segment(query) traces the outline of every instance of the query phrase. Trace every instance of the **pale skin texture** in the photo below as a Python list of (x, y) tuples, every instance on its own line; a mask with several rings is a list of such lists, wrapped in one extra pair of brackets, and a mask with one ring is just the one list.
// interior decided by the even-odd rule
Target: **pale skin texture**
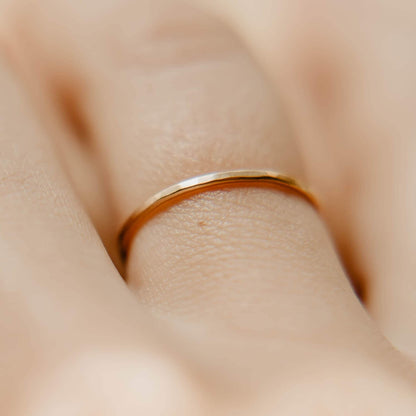
[[(142, 1), (4, 0), (0, 2), (0, 41), (3, 53), (0, 65), (0, 325), (0, 414), (13, 416), (92, 415), (248, 415), (353, 415), (416, 415), (416, 298), (415, 255), (416, 222), (415, 75), (416, 10), (413, 2), (266, 1), (195, 1), (191, 4), (160, 0)], [(276, 169), (309, 183), (321, 201), (322, 213), (294, 194), (252, 188), (204, 193), (183, 202), (152, 219), (135, 238), (126, 270), (122, 270), (114, 249), (115, 235), (123, 220), (149, 196), (171, 184), (197, 174), (240, 168)], [(363, 306), (351, 288), (350, 278), (366, 288)], [(113, 262), (126, 277), (126, 286)]]

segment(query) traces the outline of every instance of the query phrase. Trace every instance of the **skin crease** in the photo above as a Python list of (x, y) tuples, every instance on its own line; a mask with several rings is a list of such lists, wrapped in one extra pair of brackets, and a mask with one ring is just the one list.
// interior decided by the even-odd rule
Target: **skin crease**
[[(285, 104), (278, 101), (270, 82), (279, 82), (277, 75), (269, 80), (236, 34), (215, 16), (189, 5), (171, 1), (120, 1), (82, 2), (42, 0), (42, 7), (21, 0), (4, 6), (3, 40), (6, 58), (1, 63), (0, 190), (0, 239), (2, 262), (0, 293), (2, 341), (0, 345), (0, 410), (6, 415), (134, 415), (332, 415), (415, 415), (415, 375), (411, 362), (385, 340), (352, 291), (322, 218), (307, 202), (293, 194), (259, 189), (238, 189), (210, 192), (189, 199), (156, 217), (141, 230), (132, 247), (124, 283), (102, 245), (101, 237), (110, 249), (119, 224), (144, 199), (171, 183), (208, 171), (252, 167), (277, 169), (301, 179), (316, 180), (309, 172), (319, 155), (308, 158), (301, 138), (295, 143), (293, 131), (316, 130), (316, 119), (305, 117), (304, 100), (294, 101), (284, 87)], [(323, 187), (319, 188), (330, 225), (338, 229), (331, 217), (331, 205)], [(258, 45), (257, 56), (267, 56), (254, 34), (249, 45)], [(223, 16), (239, 16), (224, 3)], [(249, 19), (242, 14), (240, 27), (250, 28)], [(260, 60), (271, 73), (274, 67), (271, 60)], [(292, 127), (286, 119), (303, 114)], [(297, 102), (303, 111), (292, 113)]]

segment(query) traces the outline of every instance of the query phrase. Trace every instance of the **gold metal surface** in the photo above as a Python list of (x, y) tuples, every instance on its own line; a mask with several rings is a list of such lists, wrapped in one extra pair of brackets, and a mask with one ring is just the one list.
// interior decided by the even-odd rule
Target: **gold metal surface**
[(276, 187), (296, 192), (313, 204), (317, 206), (314, 196), (294, 179), (274, 171), (266, 170), (232, 170), (234, 171), (215, 172), (191, 178), (178, 183), (162, 190), (147, 200), (142, 207), (134, 211), (121, 228), (118, 239), (120, 251), (123, 259), (125, 260), (134, 237), (143, 224), (159, 212), (191, 196), (205, 191), (219, 189), (232, 186), (237, 187), (251, 186), (258, 187)]

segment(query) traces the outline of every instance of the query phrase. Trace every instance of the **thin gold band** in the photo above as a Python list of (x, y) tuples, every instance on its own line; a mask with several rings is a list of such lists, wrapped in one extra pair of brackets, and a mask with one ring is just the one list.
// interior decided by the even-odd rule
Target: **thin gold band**
[(123, 259), (126, 259), (131, 244), (134, 237), (143, 224), (159, 212), (180, 201), (191, 196), (204, 191), (217, 189), (234, 186), (279, 187), (294, 191), (301, 195), (315, 206), (317, 206), (314, 196), (296, 180), (274, 171), (264, 170), (235, 170), (231, 171), (216, 172), (203, 175), (188, 179), (171, 186), (159, 192), (147, 200), (142, 207), (133, 212), (121, 228), (118, 238), (120, 251)]

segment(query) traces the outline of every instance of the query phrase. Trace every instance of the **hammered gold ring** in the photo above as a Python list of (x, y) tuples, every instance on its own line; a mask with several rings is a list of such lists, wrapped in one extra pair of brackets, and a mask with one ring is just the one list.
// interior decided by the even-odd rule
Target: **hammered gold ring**
[(194, 177), (180, 182), (162, 190), (147, 200), (142, 207), (134, 211), (123, 225), (119, 233), (118, 240), (120, 252), (123, 259), (126, 260), (128, 252), (134, 237), (142, 226), (151, 218), (161, 211), (166, 209), (182, 200), (202, 192), (210, 190), (215, 190), (227, 187), (244, 187), (248, 186), (259, 187), (272, 187), (295, 192), (317, 207), (317, 203), (314, 195), (294, 179), (278, 172), (269, 170), (234, 170), (230, 171), (216, 172)]

